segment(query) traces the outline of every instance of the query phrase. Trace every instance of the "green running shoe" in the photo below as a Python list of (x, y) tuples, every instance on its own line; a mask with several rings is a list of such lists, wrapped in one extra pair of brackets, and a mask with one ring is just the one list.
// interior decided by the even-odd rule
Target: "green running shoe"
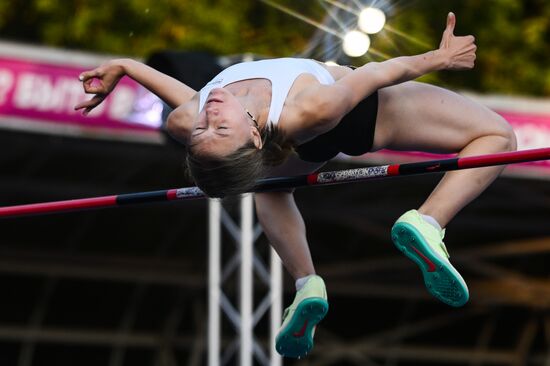
[(440, 231), (432, 225), (426, 222), (416, 210), (410, 210), (401, 216), (396, 222), (391, 231), (392, 239), (396, 247), (417, 264), (421, 269), (426, 287), (431, 294), (444, 303), (456, 307), (462, 306), (468, 301), (469, 295), (468, 288), (462, 277), (449, 261), (449, 254), (443, 242), (445, 230)]
[(285, 357), (296, 358), (301, 358), (306, 356), (311, 350), (314, 344), (313, 339), (316, 325), (324, 318), (328, 310), (327, 295), (324, 282), (320, 276), (311, 276), (305, 284), (302, 289), (297, 292), (294, 301), (285, 311), (283, 315), (283, 322), (280, 331), (276, 338), (275, 346), (278, 353)]

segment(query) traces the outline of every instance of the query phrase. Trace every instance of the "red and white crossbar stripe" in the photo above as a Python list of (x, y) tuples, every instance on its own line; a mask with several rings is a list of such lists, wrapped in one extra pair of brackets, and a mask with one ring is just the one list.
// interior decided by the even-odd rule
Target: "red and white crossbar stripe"
[[(261, 192), (310, 186), (340, 184), (396, 176), (413, 175), (509, 164), (550, 159), (550, 148), (543, 148), (529, 150), (499, 153), (486, 155), (411, 163), (379, 166), (317, 173), (299, 176), (268, 178), (258, 181), (254, 192)], [(141, 203), (196, 199), (204, 198), (205, 194), (197, 187), (183, 188), (135, 193), (89, 198), (4, 207), (0, 207), (0, 217), (11, 217), (102, 208)]]

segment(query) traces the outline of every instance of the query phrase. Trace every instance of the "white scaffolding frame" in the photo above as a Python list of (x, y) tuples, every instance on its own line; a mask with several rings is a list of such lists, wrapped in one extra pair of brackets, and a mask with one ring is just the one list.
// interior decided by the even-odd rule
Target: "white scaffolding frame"
[[(252, 366), (255, 360), (263, 366), (282, 366), (282, 359), (276, 352), (274, 346), (275, 337), (281, 322), (282, 294), (282, 266), (279, 258), (273, 249), (269, 249), (269, 268), (254, 249), (254, 243), (262, 232), (260, 225), (254, 222), (254, 211), (253, 194), (245, 194), (240, 200), (240, 228), (224, 208), (219, 200), (209, 200), (209, 284), (208, 298), (209, 306), (208, 329), (208, 366), (223, 366), (238, 352), (237, 358), (240, 366)], [(254, 337), (254, 328), (269, 309), (270, 311), (269, 341), (268, 353)], [(238, 296), (239, 312), (224, 293), (223, 287), (228, 277), (239, 268)], [(222, 226), (237, 244), (237, 253), (224, 263), (222, 263)], [(221, 325), (222, 315), (226, 316), (235, 329), (238, 338), (230, 342), (222, 349), (222, 332)], [(267, 294), (254, 310), (254, 273), (268, 288)]]

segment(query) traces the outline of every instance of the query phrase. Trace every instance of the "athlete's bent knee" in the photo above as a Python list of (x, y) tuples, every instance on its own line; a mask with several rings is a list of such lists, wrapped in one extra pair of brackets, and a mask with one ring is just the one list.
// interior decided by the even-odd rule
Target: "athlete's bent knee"
[(514, 131), (511, 125), (501, 116), (495, 113), (495, 117), (498, 121), (497, 126), (495, 130), (494, 135), (501, 137), (500, 140), (502, 144), (501, 151), (513, 151), (517, 150), (517, 139)]

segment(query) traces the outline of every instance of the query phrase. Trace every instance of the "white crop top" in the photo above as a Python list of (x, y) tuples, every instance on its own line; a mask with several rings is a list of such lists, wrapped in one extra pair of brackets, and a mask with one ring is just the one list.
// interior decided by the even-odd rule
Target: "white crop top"
[(268, 123), (275, 125), (278, 123), (285, 101), (291, 87), (298, 76), (304, 73), (311, 74), (316, 77), (320, 83), (326, 85), (333, 84), (335, 81), (327, 69), (315, 61), (309, 59), (291, 58), (280, 58), (274, 59), (246, 62), (233, 65), (224, 70), (220, 73), (200, 90), (199, 111), (201, 111), (211, 90), (215, 88), (222, 88), (227, 85), (235, 82), (250, 79), (266, 79), (270, 80), (272, 87), (272, 94), (268, 118)]

